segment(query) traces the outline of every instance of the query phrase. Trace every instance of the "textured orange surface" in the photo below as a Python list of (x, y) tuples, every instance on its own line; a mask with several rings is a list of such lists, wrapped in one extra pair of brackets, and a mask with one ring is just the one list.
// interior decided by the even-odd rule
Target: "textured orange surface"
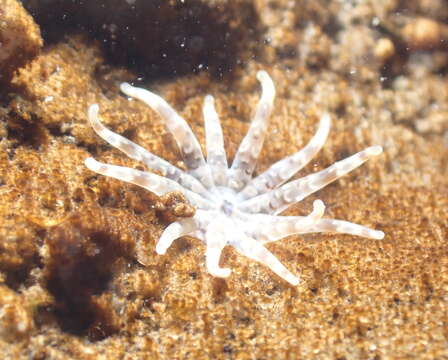
[[(344, 219), (385, 231), (385, 240), (375, 241), (344, 235), (321, 234), (292, 237), (268, 246), (290, 270), (301, 275), (302, 283), (295, 289), (261, 266), (237, 254), (233, 249), (225, 249), (221, 262), (233, 270), (228, 280), (210, 277), (204, 266), (204, 245), (189, 236), (176, 241), (164, 257), (155, 255), (155, 243), (166, 226), (177, 216), (187, 216), (194, 212), (177, 193), (158, 197), (137, 187), (94, 174), (84, 167), (83, 160), (90, 155), (107, 163), (143, 168), (99, 139), (86, 121), (86, 108), (98, 102), (104, 124), (178, 166), (183, 167), (173, 139), (156, 113), (136, 101), (129, 101), (117, 90), (121, 81), (134, 81), (139, 74), (134, 64), (117, 66), (88, 32), (67, 35), (46, 44), (38, 56), (24, 65), (0, 91), (0, 348), (5, 359), (391, 359), (431, 359), (448, 357), (448, 216), (448, 83), (445, 75), (448, 64), (447, 50), (439, 47), (420, 52), (405, 46), (413, 41), (411, 32), (402, 30), (424, 17), (440, 24), (448, 18), (448, 7), (444, 1), (409, 1), (404, 9), (396, 1), (349, 3), (334, 1), (278, 1), (212, 2), (210, 6), (250, 7), (260, 25), (250, 37), (243, 37), (256, 56), (243, 51), (229, 55), (245, 59), (220, 80), (206, 71), (180, 76), (160, 74), (158, 81), (146, 76), (136, 83), (160, 94), (185, 118), (203, 146), (204, 136), (201, 105), (205, 94), (214, 94), (223, 129), (228, 156), (232, 158), (246, 130), (260, 91), (254, 74), (261, 68), (271, 73), (278, 94), (267, 137), (257, 172), (302, 147), (312, 137), (322, 111), (329, 111), (334, 121), (326, 146), (301, 175), (319, 170), (371, 144), (383, 145), (385, 153), (287, 211), (288, 215), (309, 213), (313, 199), (320, 198), (327, 204), (326, 216)], [(415, 41), (444, 35), (422, 32)], [(245, 22), (236, 18), (232, 31), (238, 32)], [(194, 6), (209, 6), (197, 0)], [(395, 14), (406, 10), (406, 18)], [(378, 17), (380, 26), (371, 25)]]
[(34, 22), (32, 18), (24, 9), (20, 3), (15, 0), (0, 0), (0, 83), (7, 83), (11, 78), (14, 71), (34, 57), (38, 52), (42, 46), (42, 40), (40, 36), (40, 32), (38, 27)]

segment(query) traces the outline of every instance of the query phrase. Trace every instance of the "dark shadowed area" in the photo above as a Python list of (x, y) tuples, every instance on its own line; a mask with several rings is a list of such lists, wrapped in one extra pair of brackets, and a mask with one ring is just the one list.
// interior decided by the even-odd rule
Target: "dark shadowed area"
[[(0, 0), (0, 348), (4, 359), (340, 359), (442, 359), (448, 357), (448, 80), (448, 2), (441, 0), (382, 1), (196, 0), (114, 0), (108, 1)], [(256, 172), (303, 147), (315, 133), (321, 115), (328, 111), (333, 119), (330, 135), (322, 151), (299, 175), (313, 173), (370, 145), (382, 145), (385, 153), (284, 212), (289, 215), (309, 214), (314, 199), (322, 199), (327, 207), (325, 217), (343, 219), (386, 232), (382, 242), (348, 235), (322, 234), (289, 237), (267, 247), (302, 281), (294, 288), (267, 269), (226, 247), (220, 263), (233, 271), (228, 279), (213, 278), (205, 269), (205, 245), (193, 237), (177, 239), (164, 257), (155, 254), (155, 245), (164, 229), (177, 218), (195, 214), (181, 194), (169, 193), (160, 198), (144, 189), (95, 174), (83, 165), (89, 155), (103, 162), (145, 170), (143, 165), (124, 156), (97, 136), (85, 117), (88, 106), (97, 102), (105, 125), (179, 167), (183, 166), (175, 141), (155, 112), (136, 101), (130, 101), (118, 91), (121, 82), (128, 81), (158, 93), (186, 119), (203, 147), (204, 139), (202, 108), (204, 95), (213, 93), (223, 128), (227, 155), (232, 159), (246, 131), (261, 91), (254, 74), (264, 68), (274, 80), (277, 94), (267, 136)]]

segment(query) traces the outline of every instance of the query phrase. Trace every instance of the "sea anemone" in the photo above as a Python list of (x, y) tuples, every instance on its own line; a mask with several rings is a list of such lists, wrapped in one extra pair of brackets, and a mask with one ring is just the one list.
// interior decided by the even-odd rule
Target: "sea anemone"
[(275, 93), (273, 81), (265, 71), (259, 71), (256, 78), (261, 82), (262, 94), (248, 132), (242, 141), (230, 167), (228, 165), (220, 122), (214, 106), (214, 98), (208, 94), (205, 98), (203, 108), (205, 126), (207, 158), (202, 154), (200, 145), (186, 121), (176, 113), (165, 100), (150, 91), (123, 83), (120, 90), (127, 95), (140, 100), (156, 111), (164, 120), (167, 127), (174, 137), (182, 155), (186, 171), (180, 169), (125, 138), (111, 131), (101, 124), (98, 114), (99, 108), (97, 104), (91, 105), (88, 111), (88, 118), (95, 132), (106, 141), (132, 158), (145, 163), (148, 168), (156, 171), (162, 175), (130, 168), (101, 163), (89, 157), (85, 161), (86, 166), (94, 172), (138, 185), (158, 195), (173, 191), (180, 191), (197, 210), (193, 217), (180, 219), (170, 224), (164, 231), (157, 243), (155, 251), (159, 254), (164, 254), (175, 239), (187, 235), (201, 239), (206, 245), (206, 269), (214, 276), (226, 278), (231, 274), (231, 269), (219, 266), (221, 252), (226, 245), (231, 245), (240, 253), (269, 267), (272, 271), (292, 285), (299, 284), (299, 278), (288, 270), (264, 245), (291, 235), (322, 232), (333, 232), (355, 235), (373, 239), (382, 239), (385, 233), (346, 221), (322, 218), (326, 207), (321, 200), (314, 200), (312, 212), (306, 216), (279, 216), (281, 212), (359, 166), (373, 156), (379, 155), (382, 151), (381, 146), (373, 146), (342, 160), (319, 172), (288, 182), (287, 181), (310, 161), (324, 145), (330, 129), (330, 115), (324, 114), (321, 118), (317, 133), (303, 149), (279, 161), (258, 176), (252, 177), (267, 129), (268, 119), (272, 111)]

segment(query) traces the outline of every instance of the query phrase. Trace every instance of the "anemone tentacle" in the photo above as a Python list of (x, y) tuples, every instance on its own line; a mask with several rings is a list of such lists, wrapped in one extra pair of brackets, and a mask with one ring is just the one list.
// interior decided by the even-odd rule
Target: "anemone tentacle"
[(227, 158), (224, 145), (224, 140), (221, 126), (218, 115), (214, 106), (214, 99), (211, 95), (207, 95), (204, 100), (203, 113), (206, 137), (207, 163), (209, 165), (212, 172), (214, 183), (219, 186), (223, 186), (227, 185), (227, 173), (228, 167)]
[(199, 143), (186, 121), (161, 97), (145, 89), (134, 87), (127, 83), (122, 83), (120, 87), (122, 92), (143, 102), (157, 112), (164, 120), (167, 127), (173, 135), (179, 147), (185, 164), (189, 172), (207, 187), (213, 186), (213, 182), (210, 169), (206, 162), (201, 150)]
[(291, 205), (300, 201), (353, 170), (361, 165), (371, 157), (379, 155), (382, 151), (381, 146), (372, 146), (347, 158), (337, 162), (325, 169), (316, 173), (307, 176), (290, 182), (282, 186), (267, 193), (252, 198), (241, 203), (240, 209), (249, 212), (257, 212), (272, 214), (277, 214), (285, 210)]
[(229, 183), (230, 187), (237, 191), (241, 190), (250, 180), (252, 174), (255, 168), (256, 162), (262, 147), (266, 133), (268, 124), (268, 120), (273, 108), (273, 104), (275, 95), (275, 88), (272, 80), (264, 70), (257, 73), (257, 78), (260, 82), (262, 86), (262, 95), (256, 109), (255, 115), (252, 121), (247, 134), (243, 139), (240, 145), (230, 168)]
[(239, 198), (243, 200), (265, 193), (281, 185), (288, 180), (311, 161), (314, 157), (321, 149), (325, 143), (330, 129), (330, 116), (326, 112), (321, 118), (319, 127), (315, 135), (305, 147), (296, 153), (277, 162), (264, 172), (251, 180), (239, 194)]

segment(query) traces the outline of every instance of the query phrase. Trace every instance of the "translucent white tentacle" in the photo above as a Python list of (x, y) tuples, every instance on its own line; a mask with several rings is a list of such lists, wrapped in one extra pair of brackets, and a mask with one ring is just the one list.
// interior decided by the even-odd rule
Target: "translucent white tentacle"
[(224, 278), (229, 276), (231, 272), (230, 268), (224, 268), (220, 267), (219, 263), (221, 255), (223, 248), (227, 245), (228, 241), (227, 235), (229, 232), (229, 226), (232, 227), (233, 223), (227, 218), (218, 218), (209, 225), (206, 231), (205, 235), (206, 245), (207, 243), (206, 252), (206, 265), (208, 272), (214, 276)]
[(209, 187), (213, 185), (212, 177), (210, 170), (205, 161), (200, 145), (186, 121), (161, 97), (143, 88), (134, 87), (127, 83), (122, 83), (120, 87), (121, 91), (127, 95), (139, 99), (157, 112), (165, 121), (167, 127), (174, 137), (182, 154), (184, 161), (190, 173), (198, 179), (204, 186)]
[(205, 124), (207, 159), (207, 163), (211, 170), (215, 185), (226, 185), (227, 180), (226, 177), (228, 166), (226, 155), (222, 130), (218, 115), (214, 106), (214, 100), (212, 96), (207, 95), (204, 100), (203, 113)]
[(304, 148), (292, 155), (283, 159), (272, 165), (269, 169), (250, 181), (244, 189), (238, 194), (238, 198), (242, 200), (251, 198), (264, 193), (282, 184), (291, 178), (292, 176), (309, 163), (314, 156), (319, 152), (325, 143), (330, 129), (330, 117), (328, 113), (325, 113), (321, 118), (318, 130), (314, 136)]
[(372, 239), (379, 240), (383, 239), (385, 235), (383, 231), (374, 230), (364, 226), (346, 221), (333, 219), (321, 219), (312, 225), (302, 233), (328, 232), (333, 232), (337, 233), (354, 235)]
[(361, 165), (371, 157), (379, 155), (382, 151), (381, 146), (373, 146), (336, 163), (324, 170), (290, 182), (274, 190), (243, 202), (238, 208), (243, 211), (254, 213), (258, 212), (271, 214), (272, 213), (277, 214), (289, 207), (290, 205), (300, 201), (315, 192)]
[(172, 223), (165, 229), (157, 243), (156, 248), (157, 254), (161, 255), (165, 254), (168, 248), (172, 245), (173, 241), (181, 237), (192, 233), (197, 230), (198, 226), (196, 219), (192, 218), (185, 218)]
[(144, 162), (147, 166), (153, 170), (159, 171), (163, 175), (170, 179), (179, 183), (186, 188), (207, 197), (207, 192), (205, 188), (197, 179), (150, 152), (126, 138), (111, 131), (102, 124), (98, 115), (99, 107), (97, 104), (92, 104), (88, 110), (88, 118), (91, 125), (97, 134), (107, 142), (123, 152), (128, 156), (138, 161)]
[[(357, 224), (341, 220), (331, 219), (321, 219), (307, 227), (301, 228), (288, 235), (293, 235), (313, 233), (333, 232), (335, 233), (346, 234), (363, 237), (376, 240), (382, 240), (385, 236), (384, 232), (376, 230)], [(253, 236), (259, 238), (262, 244), (273, 242), (282, 239), (284, 236), (273, 234), (268, 234), (266, 237), (261, 230), (258, 229), (253, 232)]]
[(184, 188), (177, 183), (169, 179), (152, 173), (140, 171), (135, 169), (119, 166), (107, 164), (99, 162), (92, 158), (86, 158), (85, 163), (86, 167), (99, 174), (111, 177), (140, 186), (154, 193), (159, 196), (171, 191), (181, 191), (193, 205), (205, 209), (209, 209), (213, 207), (213, 204), (199, 195), (191, 191)]
[(320, 200), (315, 200), (313, 204), (313, 211), (307, 216), (280, 216), (257, 214), (247, 216), (247, 222), (245, 225), (246, 228), (245, 233), (263, 243), (265, 243), (278, 240), (291, 235), (303, 233), (303, 229), (308, 229), (318, 222), (323, 216), (325, 209), (324, 203)]
[(261, 98), (257, 106), (255, 115), (252, 121), (248, 132), (242, 141), (236, 154), (229, 172), (229, 186), (236, 190), (241, 190), (247, 183), (250, 179), (256, 164), (257, 159), (261, 150), (266, 132), (268, 123), (268, 119), (272, 111), (275, 94), (275, 88), (272, 80), (265, 71), (259, 71), (256, 78), (260, 81), (262, 88), (262, 93)]
[(250, 237), (241, 234), (239, 241), (232, 242), (232, 246), (233, 246), (240, 252), (247, 257), (259, 262), (264, 265), (268, 267), (275, 273), (282, 278), (294, 286), (298, 285), (300, 281), (298, 277), (292, 274), (277, 258), (258, 241)]

